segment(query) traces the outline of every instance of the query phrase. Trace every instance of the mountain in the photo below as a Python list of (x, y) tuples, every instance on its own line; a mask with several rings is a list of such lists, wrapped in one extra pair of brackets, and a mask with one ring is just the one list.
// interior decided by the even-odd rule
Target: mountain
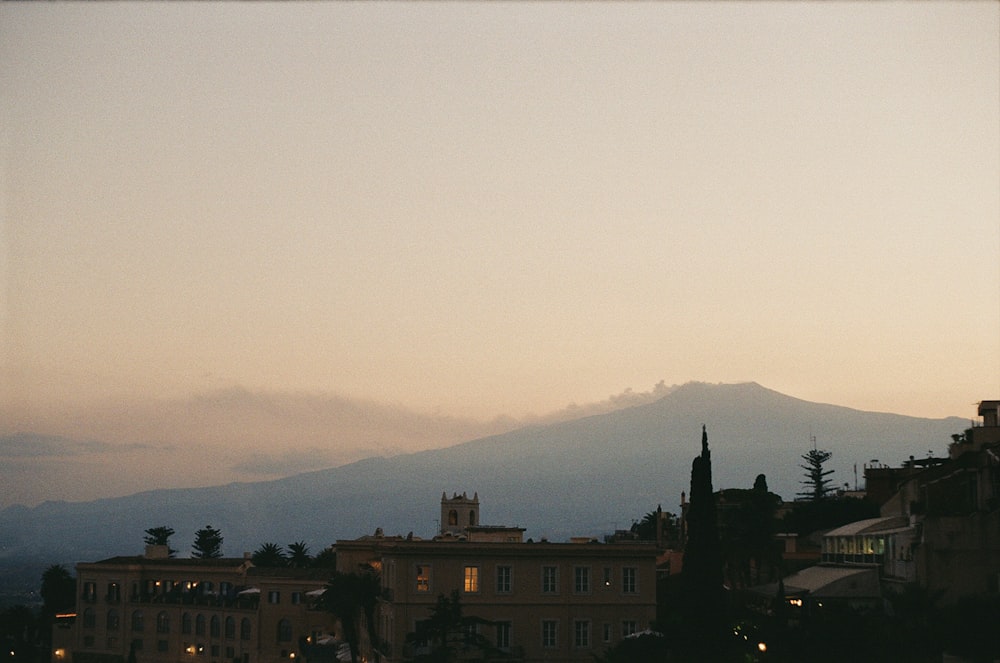
[(791, 500), (801, 488), (801, 455), (812, 448), (811, 435), (819, 447), (833, 452), (833, 483), (854, 485), (854, 463), (861, 481), (862, 464), (877, 458), (894, 466), (912, 455), (943, 454), (951, 435), (969, 426), (966, 418), (929, 419), (863, 411), (794, 399), (753, 383), (722, 385), (693, 383), (677, 388), (656, 402), (550, 425), (530, 427), (445, 448), (387, 458), (375, 458), (274, 481), (232, 484), (198, 489), (157, 490), (119, 498), (77, 503), (47, 502), (32, 508), (17, 506), (0, 511), (0, 562), (26, 559), (67, 563), (141, 552), (144, 529), (165, 524), (177, 530), (171, 544), (186, 556), (197, 529), (209, 524), (223, 531), (225, 555), (237, 556), (268, 541), (284, 544), (305, 539), (314, 553), (339, 538), (353, 538), (382, 528), (385, 532), (429, 536), (435, 532), (441, 492), (478, 492), (483, 523), (526, 526), (526, 536), (563, 540), (572, 535), (600, 535), (626, 526), (661, 503), (666, 511), (678, 511), (681, 492), (689, 490), (690, 463), (700, 449), (701, 426), (706, 423), (712, 452), (715, 488), (751, 487), (757, 474), (765, 473), (770, 489)]

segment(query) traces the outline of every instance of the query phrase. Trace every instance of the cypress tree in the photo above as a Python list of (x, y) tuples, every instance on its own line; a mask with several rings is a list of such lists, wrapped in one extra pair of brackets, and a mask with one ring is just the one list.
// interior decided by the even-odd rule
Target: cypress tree
[(686, 619), (690, 624), (689, 634), (693, 639), (692, 644), (700, 647), (712, 647), (719, 642), (719, 637), (725, 624), (725, 598), (723, 586), (722, 556), (717, 524), (716, 509), (712, 485), (711, 455), (708, 446), (707, 429), (703, 426), (701, 454), (695, 458), (692, 464), (690, 496), (687, 518), (688, 537), (683, 557), (682, 577), (685, 589)]

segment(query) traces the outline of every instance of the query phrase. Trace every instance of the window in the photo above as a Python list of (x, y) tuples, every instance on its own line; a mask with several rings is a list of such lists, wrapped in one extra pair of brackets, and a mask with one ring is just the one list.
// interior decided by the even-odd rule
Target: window
[(118, 630), (120, 627), (120, 617), (119, 613), (117, 609), (112, 608), (108, 612), (106, 618), (106, 626), (107, 630)]
[(479, 584), (478, 582), (479, 576), (478, 572), (480, 567), (475, 566), (465, 566), (464, 571), (464, 591), (468, 593), (479, 592)]
[(544, 620), (542, 623), (542, 647), (547, 648), (553, 648), (557, 646), (557, 622), (554, 620)]
[(557, 567), (553, 566), (542, 566), (542, 593), (557, 593)]
[(210, 622), (210, 636), (217, 639), (220, 635), (220, 621), (218, 615), (212, 615)]
[(96, 586), (96, 582), (85, 582), (83, 584), (82, 599), (87, 602), (95, 602), (97, 593)]
[(496, 622), (496, 646), (498, 649), (505, 650), (510, 648), (511, 622), (507, 621)]
[(291, 603), (296, 606), (302, 602), (302, 593), (297, 591), (291, 593)]
[(458, 526), (458, 514), (457, 510), (450, 510), (448, 514), (448, 526)]
[(589, 567), (574, 567), (574, 591), (577, 593), (589, 593), (590, 587)]
[(159, 633), (169, 633), (170, 629), (170, 623), (169, 614), (163, 610), (162, 612), (158, 613), (156, 620), (156, 631)]
[(590, 621), (578, 620), (574, 622), (574, 646), (580, 648), (590, 647)]
[(622, 589), (623, 593), (636, 593), (636, 568), (632, 567), (626, 567), (622, 569)]
[(637, 626), (635, 620), (626, 620), (622, 622), (622, 637), (626, 637), (635, 634), (637, 631)]
[(468, 522), (469, 526), (474, 526), (477, 524), (476, 521), (476, 513), (474, 510), (470, 510), (468, 516)]
[(268, 592), (268, 604), (280, 604), (280, 591), (276, 590), (272, 590)]
[(144, 629), (143, 614), (141, 610), (137, 610), (132, 613), (131, 623), (132, 627), (132, 631), (137, 632), (142, 632)]
[(292, 639), (292, 629), (291, 622), (287, 619), (282, 619), (278, 622), (277, 629), (277, 638), (278, 642), (290, 642)]
[(118, 645), (118, 640), (114, 637), (106, 637), (105, 648), (108, 649), (117, 649)]
[(496, 569), (496, 592), (502, 594), (510, 593), (512, 585), (512, 570), (510, 566), (498, 566)]
[(249, 640), (251, 637), (251, 621), (247, 618), (242, 618), (240, 626), (240, 640)]
[(235, 639), (235, 619), (231, 616), (227, 616), (225, 622), (225, 639)]
[(212, 644), (210, 648), (210, 655), (214, 658), (218, 658), (220, 653), (220, 646), (216, 644)]
[(230, 660), (234, 658), (235, 654), (235, 648), (232, 646), (227, 646), (225, 649), (225, 657)]
[(112, 582), (107, 585), (107, 593), (106, 597), (108, 602), (116, 603), (120, 602), (120, 584), (116, 582)]
[(196, 618), (195, 625), (195, 631), (197, 635), (204, 635), (206, 631), (206, 621), (204, 615), (198, 614)]
[(613, 570), (609, 567), (605, 567), (603, 570), (603, 580), (604, 586), (610, 588), (613, 583)]
[(428, 592), (430, 589), (431, 569), (431, 565), (416, 565), (416, 592)]
[(192, 619), (190, 613), (186, 612), (182, 614), (181, 623), (181, 634), (190, 634), (192, 631)]
[(143, 639), (133, 639), (131, 642), (131, 648), (137, 651), (143, 651)]
[(83, 628), (94, 628), (96, 625), (96, 616), (93, 608), (87, 607), (83, 612)]
[(164, 639), (157, 640), (157, 652), (168, 652), (168, 641)]
[(87, 635), (83, 637), (84, 646), (90, 648), (94, 647), (95, 639), (93, 635)]
[(612, 625), (609, 623), (603, 623), (603, 640), (605, 643), (609, 643), (612, 641), (613, 633)]

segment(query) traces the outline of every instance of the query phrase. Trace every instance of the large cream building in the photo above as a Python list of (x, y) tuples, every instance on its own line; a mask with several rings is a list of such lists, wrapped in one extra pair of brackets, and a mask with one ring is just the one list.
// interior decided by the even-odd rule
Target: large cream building
[(334, 631), (334, 619), (328, 612), (316, 609), (316, 599), (326, 586), (330, 569), (261, 569), (242, 558), (198, 559), (169, 559), (163, 546), (149, 546), (145, 555), (119, 557), (77, 565), (77, 613), (68, 633), (54, 633), (54, 640), (66, 640), (53, 651), (55, 663), (124, 663), (132, 651), (138, 663), (264, 663), (289, 662), (300, 656), (303, 644)]
[(521, 528), (479, 525), (478, 499), (457, 495), (452, 498), (442, 497), (442, 532), (433, 541), (415, 540), (411, 537), (369, 537), (336, 543), (338, 571), (351, 572), (371, 566), (381, 572), (382, 592), (376, 616), (376, 640), (367, 654), (373, 661), (394, 662), (410, 659), (421, 651), (406, 639), (420, 621), (428, 618), (439, 596), (448, 597), (457, 590), (464, 615), (483, 619), (479, 633), (510, 658), (522, 661), (588, 661), (625, 637), (649, 627), (656, 615), (656, 547), (650, 544), (624, 543), (607, 544), (588, 539), (570, 543), (523, 542)]

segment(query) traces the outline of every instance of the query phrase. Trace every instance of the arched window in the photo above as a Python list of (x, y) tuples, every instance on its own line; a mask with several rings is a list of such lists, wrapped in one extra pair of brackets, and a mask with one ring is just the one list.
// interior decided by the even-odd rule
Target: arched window
[(106, 626), (107, 630), (118, 630), (120, 627), (120, 617), (117, 609), (112, 608), (108, 611), (106, 619)]
[(157, 615), (156, 622), (156, 629), (157, 633), (169, 633), (170, 629), (170, 622), (169, 613), (162, 611)]
[(89, 607), (86, 607), (83, 613), (83, 628), (94, 628), (96, 625), (96, 617), (93, 609)]
[(190, 634), (192, 631), (192, 619), (190, 613), (184, 612), (181, 619), (181, 632), (184, 634)]
[(143, 614), (141, 610), (136, 610), (132, 612), (131, 623), (131, 627), (134, 632), (142, 632), (144, 629)]
[(225, 639), (235, 639), (235, 620), (232, 616), (228, 616), (225, 621)]
[(453, 509), (449, 511), (448, 516), (448, 522), (449, 526), (458, 526), (458, 516), (457, 511)]
[(195, 631), (197, 635), (204, 635), (206, 630), (206, 623), (204, 615), (198, 614), (196, 618), (195, 625)]
[(212, 615), (210, 622), (210, 636), (217, 639), (220, 635), (220, 621), (217, 615)]
[(469, 513), (469, 525), (474, 527), (477, 523), (476, 522), (476, 515), (474, 510), (470, 510)]
[(251, 621), (247, 618), (242, 618), (240, 626), (240, 638), (243, 640), (249, 640), (251, 637)]
[(292, 629), (291, 622), (287, 619), (282, 619), (278, 622), (277, 631), (277, 640), (280, 642), (290, 642), (292, 638)]

